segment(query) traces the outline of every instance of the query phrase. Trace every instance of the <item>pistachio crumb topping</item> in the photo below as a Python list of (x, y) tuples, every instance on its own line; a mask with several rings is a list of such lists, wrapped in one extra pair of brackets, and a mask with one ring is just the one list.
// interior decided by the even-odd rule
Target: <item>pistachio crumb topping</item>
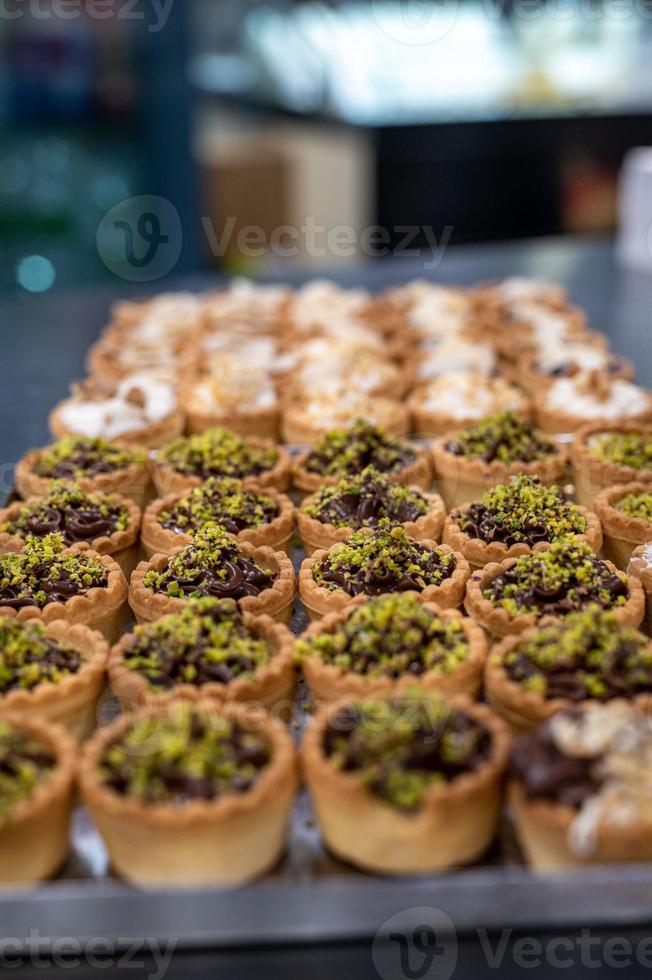
[(324, 476), (355, 475), (368, 466), (373, 466), (377, 470), (384, 473), (394, 473), (414, 463), (416, 456), (414, 449), (404, 441), (387, 435), (379, 428), (364, 420), (357, 420), (348, 428), (331, 430), (316, 440), (304, 463), (306, 469)]
[(610, 568), (605, 561), (597, 557), (586, 542), (571, 538), (563, 538), (551, 544), (549, 549), (521, 556), (505, 571), (496, 576), (483, 591), (483, 596), (495, 605), (504, 608), (512, 616), (532, 612), (542, 615), (564, 616), (589, 604), (596, 604), (604, 608), (624, 605), (627, 597), (627, 578), (625, 574)]
[(220, 525), (230, 533), (236, 534), (243, 530), (271, 523), (279, 515), (279, 506), (273, 498), (263, 493), (246, 489), (241, 479), (212, 477), (179, 499), (171, 510), (161, 512), (156, 520), (164, 528), (192, 536), (203, 527)]
[(439, 547), (432, 548), (422, 543), (411, 540), (401, 526), (392, 526), (383, 518), (376, 529), (355, 531), (347, 540), (332, 547), (325, 556), (313, 565), (313, 577), (318, 585), (332, 590), (342, 589), (350, 595), (365, 593), (371, 595), (394, 591), (421, 591), (431, 585), (439, 585), (454, 573), (456, 565), (455, 556)]
[(472, 459), (477, 459), (487, 462), (499, 461), (507, 464), (515, 462), (534, 462), (545, 459), (560, 452), (554, 442), (535, 430), (531, 423), (512, 412), (508, 411), (503, 413), (487, 417), (475, 425), (457, 432), (455, 438), (445, 443), (445, 449), (450, 453)]
[(6, 721), (0, 720), (0, 823), (9, 819), (18, 805), (32, 796), (38, 785), (49, 777), (55, 764), (55, 760), (45, 746), (35, 739)]
[(616, 503), (616, 510), (617, 510), (631, 517), (643, 520), (652, 524), (652, 490), (649, 492), (632, 493), (625, 496)]
[(54, 533), (60, 533), (67, 545), (80, 541), (88, 541), (126, 529), (129, 524), (129, 511), (112, 497), (97, 493), (86, 493), (79, 488), (62, 481), (53, 481), (47, 493), (30, 504), (21, 507), (18, 517), (0, 524), (0, 532), (25, 538), (31, 535), (39, 537)]
[(485, 493), (481, 502), (473, 503), (463, 510), (453, 512), (452, 517), (469, 536), (486, 542), (499, 541), (508, 546), (522, 542), (533, 545), (539, 542), (549, 542), (565, 535), (580, 534), (587, 530), (587, 522), (577, 506), (568, 501), (561, 490), (555, 486), (544, 486), (537, 476), (518, 475), (509, 484), (497, 486)]
[(44, 682), (55, 683), (79, 670), (82, 660), (78, 651), (59, 643), (47, 635), (45, 627), (40, 623), (32, 621), (22, 621), (0, 616), (0, 695), (15, 689), (29, 690)]
[(108, 586), (108, 572), (102, 563), (84, 552), (64, 553), (64, 542), (61, 534), (49, 534), (42, 538), (28, 537), (21, 552), (0, 555), (0, 605), (17, 609), (27, 606), (43, 607), (49, 602), (65, 602), (73, 596), (86, 594), (91, 588)]
[(165, 616), (155, 622), (136, 626), (124, 657), (125, 666), (145, 677), (152, 688), (169, 688), (185, 683), (199, 686), (210, 682), (227, 684), (236, 677), (250, 677), (269, 660), (269, 650), (265, 641), (255, 636), (245, 624), (241, 613), (231, 601), (211, 598), (189, 601), (182, 611)]
[(38, 476), (60, 480), (74, 480), (83, 477), (92, 477), (105, 473), (110, 473), (135, 465), (144, 465), (148, 457), (143, 450), (121, 446), (103, 439), (76, 435), (63, 438), (40, 452), (39, 458), (34, 471)]
[(246, 596), (254, 596), (272, 586), (277, 574), (269, 569), (265, 569), (243, 555), (235, 539), (219, 526), (208, 526), (196, 532), (191, 544), (170, 558), (161, 571), (151, 570), (145, 574), (143, 581), (145, 587), (173, 598), (198, 598), (209, 595), (218, 598), (240, 599)]
[(510, 678), (547, 699), (564, 698), (576, 701), (587, 699), (606, 700), (616, 697), (629, 697), (652, 689), (652, 643), (636, 629), (619, 627), (614, 612), (592, 605), (560, 621), (535, 630), (528, 639), (509, 651), (502, 663)]
[(353, 612), (334, 632), (320, 633), (297, 641), (295, 651), (297, 659), (315, 656), (334, 666), (371, 677), (386, 676), (397, 678), (406, 675), (417, 676), (434, 669), (450, 675), (465, 659), (470, 651), (467, 636), (459, 619), (442, 617), (425, 608), (412, 593), (403, 593), (375, 598)]
[(637, 470), (643, 470), (652, 469), (652, 434), (642, 432), (638, 433), (626, 432), (605, 432), (592, 437), (589, 441), (588, 446), (589, 452), (596, 457), (615, 464)]
[(421, 695), (414, 691), (407, 699), (386, 701), (370, 700), (344, 706), (332, 715), (324, 734), (324, 753), (336, 769), (355, 775), (370, 793), (400, 810), (415, 811), (422, 806), (430, 787), (448, 784), (464, 773), (475, 770), (488, 758), (491, 742), (490, 735), (484, 727), (466, 712), (432, 696)]
[(178, 704), (167, 714), (151, 719), (147, 717), (134, 717), (126, 733), (106, 748), (99, 760), (98, 774), (102, 783), (122, 796), (129, 796), (147, 805), (168, 804), (182, 806), (192, 800), (215, 800), (223, 795), (246, 792), (254, 785), (261, 771), (271, 760), (271, 750), (265, 738), (257, 732), (250, 732), (223, 715), (203, 713), (190, 704)]
[(213, 428), (200, 434), (176, 439), (161, 450), (158, 454), (158, 460), (180, 473), (198, 476), (204, 479), (213, 476), (223, 476), (240, 478), (261, 473), (272, 468), (278, 462), (278, 452), (272, 448), (261, 448), (248, 443), (233, 432), (223, 428)]
[(359, 528), (364, 526), (375, 527), (383, 517), (393, 524), (415, 521), (427, 512), (428, 507), (426, 499), (421, 493), (410, 487), (398, 485), (370, 465), (357, 475), (340, 479), (336, 485), (322, 487), (311, 504), (306, 506), (305, 511), (310, 517), (333, 526)]

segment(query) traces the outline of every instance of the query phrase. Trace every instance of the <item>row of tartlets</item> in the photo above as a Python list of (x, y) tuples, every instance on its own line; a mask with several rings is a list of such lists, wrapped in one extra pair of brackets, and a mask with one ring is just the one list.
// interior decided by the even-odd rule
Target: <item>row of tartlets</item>
[[(644, 859), (650, 847), (642, 775), (651, 750), (643, 712), (652, 686), (651, 642), (636, 630), (644, 616), (644, 592), (636, 575), (625, 574), (627, 554), (649, 522), (652, 433), (631, 425), (584, 434), (574, 448), (574, 466), (585, 452), (613, 486), (595, 502), (596, 513), (570, 503), (555, 485), (567, 477), (566, 451), (511, 414), (439, 440), (430, 452), (361, 424), (323, 439), (293, 465), (281, 448), (220, 432), (178, 442), (149, 462), (133, 448), (74, 438), (29, 455), (18, 469), (19, 489), (42, 494), (5, 514), (3, 567), (2, 590), (15, 593), (2, 621), (7, 714), (0, 731), (8, 812), (0, 833), (7, 880), (45, 877), (65, 856), (74, 777), (120, 873), (135, 881), (240, 881), (264, 872), (280, 856), (298, 776), (292, 740), (281, 724), (292, 704), (297, 667), (317, 702), (326, 702), (309, 726), (301, 750), (302, 768), (325, 840), (334, 853), (366, 869), (396, 872), (426, 872), (473, 860), (484, 852), (496, 833), (508, 765), (508, 794), (526, 856), (538, 868), (583, 861)], [(132, 572), (129, 589), (119, 564), (106, 552), (118, 533), (123, 569), (132, 570), (140, 512), (118, 489), (146, 504), (151, 477), (163, 497), (145, 506), (140, 545), (153, 553), (164, 535), (192, 533), (183, 547), (154, 555)], [(299, 574), (299, 593), (314, 622), (296, 642), (283, 624), (291, 612), (297, 582), (286, 549), (295, 519), (309, 552)], [(107, 671), (124, 708), (138, 707), (87, 741), (78, 766), (69, 736), (89, 736)], [(291, 472), (297, 488), (310, 493), (296, 513), (285, 494)], [(633, 814), (623, 827), (611, 821), (613, 795)], [(646, 544), (630, 561), (645, 585)], [(122, 637), (129, 599), (140, 626)], [(69, 549), (56, 535), (67, 530), (82, 537)], [(617, 564), (598, 556), (602, 534)], [(509, 761), (510, 732), (530, 734), (517, 740)], [(444, 499), (430, 492), (432, 468)], [(15, 530), (35, 534), (22, 547)], [(474, 702), (483, 690), (491, 708)], [(537, 784), (529, 760), (539, 762)], [(24, 851), (36, 835), (40, 847)], [(241, 518), (258, 524), (238, 529)]]
[(100, 340), (91, 348), (87, 361), (88, 375), (50, 414), (50, 427), (56, 439), (73, 433), (114, 438), (155, 449), (184, 432), (197, 433), (221, 424), (245, 436), (266, 437), (296, 444), (310, 444), (325, 431), (363, 416), (393, 434), (438, 435), (507, 409), (533, 419), (539, 428), (552, 433), (571, 433), (587, 423), (643, 422), (652, 419), (652, 399), (647, 391), (633, 383), (633, 366), (610, 351), (604, 337), (588, 327), (585, 316), (558, 287), (533, 280), (513, 279), (465, 291), (418, 280), (376, 296), (317, 280), (298, 290), (240, 282), (218, 292), (201, 295), (165, 294), (140, 303), (118, 303)]

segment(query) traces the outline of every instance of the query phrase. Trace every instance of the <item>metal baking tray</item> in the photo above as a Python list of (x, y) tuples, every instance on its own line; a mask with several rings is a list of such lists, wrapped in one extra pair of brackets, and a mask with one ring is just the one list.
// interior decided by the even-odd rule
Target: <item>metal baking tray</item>
[[(164, 943), (174, 940), (176, 949), (215, 948), (260, 944), (311, 943), (369, 939), (390, 918), (401, 911), (403, 927), (409, 927), (411, 913), (418, 925), (423, 907), (444, 911), (460, 934), (480, 929), (570, 927), (588, 922), (592, 925), (633, 926), (649, 920), (652, 909), (652, 864), (596, 867), (543, 876), (534, 874), (524, 865), (506, 814), (492, 849), (479, 863), (464, 869), (423, 876), (390, 877), (360, 872), (334, 858), (323, 845), (306, 791), (301, 791), (295, 801), (286, 850), (277, 867), (263, 879), (239, 888), (137, 888), (112, 875), (104, 845), (83, 806), (74, 812), (69, 859), (57, 877), (28, 890), (0, 888), (0, 926), (2, 934), (18, 944), (37, 934), (42, 948), (62, 936), (83, 943), (99, 934), (123, 945), (143, 939)], [(299, 684), (293, 729), (299, 732), (305, 719), (305, 692)], [(297, 599), (291, 627), (296, 634), (306, 628), (306, 613)], [(116, 712), (109, 693), (100, 708), (107, 718)], [(292, 555), (297, 568), (304, 554), (298, 547)]]

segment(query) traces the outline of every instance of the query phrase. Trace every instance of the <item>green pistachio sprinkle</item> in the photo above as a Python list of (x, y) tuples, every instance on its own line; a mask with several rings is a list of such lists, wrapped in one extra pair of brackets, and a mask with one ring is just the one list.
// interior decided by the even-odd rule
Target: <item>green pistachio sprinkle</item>
[(652, 524), (652, 490), (649, 492), (632, 493), (625, 496), (616, 504), (616, 509), (621, 512), (631, 517), (641, 519)]
[(372, 466), (368, 466), (359, 474), (341, 479), (332, 487), (324, 486), (317, 494), (313, 502), (305, 507), (305, 513), (317, 520), (324, 520), (336, 527), (360, 527), (377, 525), (380, 519), (385, 518), (394, 523), (400, 523), (406, 520), (414, 520), (427, 512), (428, 506), (426, 499), (421, 493), (408, 486), (399, 486)]
[(84, 552), (65, 554), (62, 535), (52, 534), (42, 538), (28, 537), (21, 552), (0, 555), (0, 605), (12, 605), (18, 608), (22, 605), (35, 605), (41, 608), (49, 601), (66, 601), (55, 597), (63, 595), (71, 588), (70, 594), (83, 594), (93, 587), (106, 587), (108, 583), (108, 574), (103, 564)]
[(588, 445), (590, 454), (611, 463), (637, 470), (645, 470), (652, 469), (652, 436), (644, 433), (614, 432), (607, 432), (591, 438)]
[[(86, 511), (92, 511), (94, 516), (110, 523), (110, 530), (104, 527), (99, 531), (98, 535), (124, 530), (129, 526), (129, 511), (112, 497), (96, 493), (86, 493), (79, 488), (63, 481), (58, 480), (51, 483), (48, 492), (29, 505), (21, 507), (18, 517), (12, 520), (0, 523), (0, 531), (25, 538), (35, 533), (34, 528), (40, 524), (47, 526), (53, 522), (53, 512), (68, 512), (74, 518)], [(84, 537), (83, 526), (80, 522), (81, 533), (72, 536), (78, 541)], [(65, 529), (61, 528), (61, 533), (65, 533)]]
[(529, 638), (508, 652), (503, 661), (503, 666), (510, 676), (525, 688), (545, 698), (564, 697), (576, 701), (590, 698), (604, 700), (613, 697), (627, 697), (652, 687), (652, 643), (636, 629), (620, 627), (614, 612), (593, 605), (568, 616), (563, 620), (535, 630)]
[(223, 795), (246, 792), (255, 782), (262, 768), (267, 765), (271, 757), (270, 746), (259, 733), (246, 731), (222, 715), (205, 713), (188, 704), (178, 704), (170, 713), (153, 719), (134, 717), (126, 733), (106, 748), (99, 761), (98, 774), (101, 782), (120, 794), (150, 805), (167, 804), (182, 806), (192, 800), (213, 800)]
[(400, 593), (372, 599), (356, 610), (333, 632), (317, 633), (309, 638), (297, 640), (295, 654), (299, 662), (306, 657), (317, 656), (335, 667), (372, 677), (385, 676), (396, 678), (406, 675), (419, 675), (434, 669), (450, 675), (467, 657), (469, 649), (467, 637), (459, 619), (446, 619), (425, 608), (412, 593)]
[(271, 522), (279, 513), (278, 505), (271, 497), (262, 493), (245, 489), (241, 479), (212, 477), (179, 499), (173, 508), (158, 515), (157, 522), (164, 527), (172, 528), (178, 532), (194, 536), (197, 530), (207, 526), (221, 525), (232, 534), (247, 528), (255, 528)]
[(242, 477), (263, 472), (272, 468), (279, 458), (276, 449), (255, 447), (234, 433), (224, 428), (214, 428), (200, 434), (176, 439), (161, 450), (158, 454), (159, 461), (169, 466), (179, 473), (197, 475), (207, 478), (211, 476), (223, 476)]
[(483, 495), (480, 508), (476, 505), (453, 514), (462, 530), (470, 532), (472, 537), (476, 536), (473, 532), (484, 529), (481, 524), (489, 525), (486, 529), (491, 539), (506, 540), (510, 544), (535, 540), (550, 541), (566, 535), (580, 534), (586, 531), (587, 523), (579, 508), (566, 499), (561, 489), (555, 486), (544, 486), (537, 476), (518, 475), (508, 484), (496, 486)]
[(508, 464), (516, 462), (532, 462), (541, 460), (558, 453), (558, 449), (553, 441), (535, 430), (529, 422), (509, 411), (504, 413), (487, 417), (475, 425), (461, 430), (445, 444), (445, 448), (453, 454), (489, 462), (497, 461)]
[(8, 820), (17, 806), (30, 797), (40, 783), (49, 777), (56, 761), (42, 744), (7, 722), (0, 720), (0, 823)]
[(304, 463), (305, 469), (326, 476), (353, 475), (360, 472), (366, 465), (372, 465), (381, 472), (394, 472), (412, 464), (416, 457), (414, 449), (405, 441), (389, 436), (377, 427), (364, 420), (357, 420), (348, 428), (331, 430), (317, 439)]
[(430, 788), (454, 781), (456, 777), (474, 769), (487, 758), (491, 739), (486, 730), (463, 710), (454, 708), (437, 698), (412, 692), (409, 698), (396, 701), (369, 700), (342, 708), (331, 717), (324, 736), (324, 752), (335, 769), (355, 774), (369, 792), (402, 811), (416, 811), (421, 807)]
[(552, 543), (547, 550), (535, 552), (519, 557), (507, 571), (496, 576), (483, 591), (483, 596), (497, 606), (504, 607), (511, 616), (532, 612), (541, 614), (564, 615), (594, 602), (604, 608), (624, 605), (627, 597), (626, 574), (609, 569), (605, 562), (593, 553), (588, 543), (576, 538), (563, 538)]
[(124, 657), (125, 667), (144, 676), (153, 688), (169, 688), (177, 684), (188, 683), (198, 686), (209, 682), (227, 683), (235, 677), (248, 678), (269, 661), (269, 650), (265, 642), (252, 634), (246, 626), (239, 610), (231, 601), (207, 597), (190, 601), (181, 612), (170, 614), (152, 623), (136, 626)]
[(354, 594), (364, 591), (378, 593), (390, 591), (420, 591), (431, 585), (439, 585), (455, 571), (455, 557), (438, 547), (431, 548), (409, 538), (401, 526), (391, 526), (387, 520), (381, 520), (377, 529), (356, 531), (347, 540), (332, 547), (325, 556), (313, 565), (313, 576), (318, 585), (331, 589), (344, 588)]
[(59, 643), (48, 637), (44, 625), (33, 621), (21, 621), (0, 616), (0, 695), (16, 688), (29, 690), (44, 682), (56, 683), (79, 670), (82, 661), (78, 651)]
[(137, 464), (142, 465), (146, 463), (147, 455), (143, 450), (121, 446), (103, 439), (76, 435), (65, 437), (41, 451), (35, 471), (38, 476), (60, 479), (74, 479), (80, 477), (94, 476), (107, 472), (111, 472)]

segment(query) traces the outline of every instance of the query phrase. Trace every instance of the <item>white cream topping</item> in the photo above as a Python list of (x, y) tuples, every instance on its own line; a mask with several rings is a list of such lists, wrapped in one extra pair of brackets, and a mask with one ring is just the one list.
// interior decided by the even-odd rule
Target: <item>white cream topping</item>
[(572, 334), (573, 328), (567, 317), (563, 314), (552, 311), (534, 302), (516, 302), (510, 306), (510, 311), (513, 316), (529, 326), (534, 336), (535, 342), (542, 348), (546, 345), (559, 345)]
[(457, 338), (452, 338), (430, 349), (426, 348), (418, 353), (419, 363), (417, 369), (418, 377), (425, 380), (435, 378), (448, 373), (471, 370), (484, 374), (489, 374), (494, 370), (496, 362), (496, 355), (492, 348), (486, 345), (461, 340)]
[(395, 408), (395, 403), (381, 399), (364, 397), (353, 391), (345, 391), (339, 390), (336, 401), (327, 396), (314, 398), (302, 405), (297, 414), (304, 417), (308, 423), (312, 425), (316, 424), (320, 429), (325, 430), (348, 424), (359, 418), (364, 418), (374, 424), (382, 426), (393, 415)]
[(649, 397), (646, 391), (631, 382), (619, 379), (614, 379), (606, 382), (606, 397), (591, 389), (585, 374), (579, 374), (569, 378), (559, 378), (551, 384), (545, 396), (546, 407), (554, 411), (562, 411), (580, 418), (589, 420), (593, 418), (616, 419), (620, 417), (633, 417), (644, 413), (650, 404)]
[(443, 376), (431, 382), (421, 391), (422, 401), (421, 406), (424, 410), (461, 419), (465, 418), (480, 419), (488, 415), (510, 410), (519, 411), (525, 407), (525, 400), (521, 392), (512, 385), (502, 379), (492, 379), (476, 372), (460, 372)]
[(76, 396), (64, 403), (60, 410), (61, 421), (70, 431), (90, 437), (103, 437), (110, 440), (126, 433), (137, 431), (166, 418), (177, 409), (177, 400), (173, 386), (148, 374), (133, 374), (122, 380), (116, 387), (114, 394), (105, 398), (88, 398)]
[(210, 412), (216, 409), (220, 411), (261, 410), (274, 408), (278, 402), (275, 389), (268, 374), (263, 370), (256, 370), (250, 364), (246, 371), (242, 370), (242, 365), (237, 358), (228, 358), (223, 356), (212, 377), (196, 383), (189, 390), (188, 399), (198, 410)]
[(500, 297), (504, 302), (509, 303), (520, 300), (532, 300), (547, 301), (558, 298), (562, 292), (560, 287), (541, 279), (526, 277), (508, 277), (498, 284), (496, 289)]
[(345, 325), (348, 320), (354, 320), (364, 309), (371, 297), (364, 289), (346, 290), (327, 280), (318, 279), (308, 283), (294, 294), (291, 308), (293, 321), (297, 329), (302, 330), (342, 320)]
[(466, 295), (455, 290), (439, 286), (432, 286), (418, 297), (412, 305), (408, 313), (408, 322), (423, 338), (445, 338), (460, 332), (468, 323), (472, 305)]
[(538, 365), (543, 372), (549, 373), (569, 365), (576, 365), (583, 370), (597, 370), (605, 368), (609, 360), (609, 354), (599, 348), (587, 344), (573, 343), (562, 343), (558, 344), (553, 342), (549, 344), (542, 344), (536, 358)]

